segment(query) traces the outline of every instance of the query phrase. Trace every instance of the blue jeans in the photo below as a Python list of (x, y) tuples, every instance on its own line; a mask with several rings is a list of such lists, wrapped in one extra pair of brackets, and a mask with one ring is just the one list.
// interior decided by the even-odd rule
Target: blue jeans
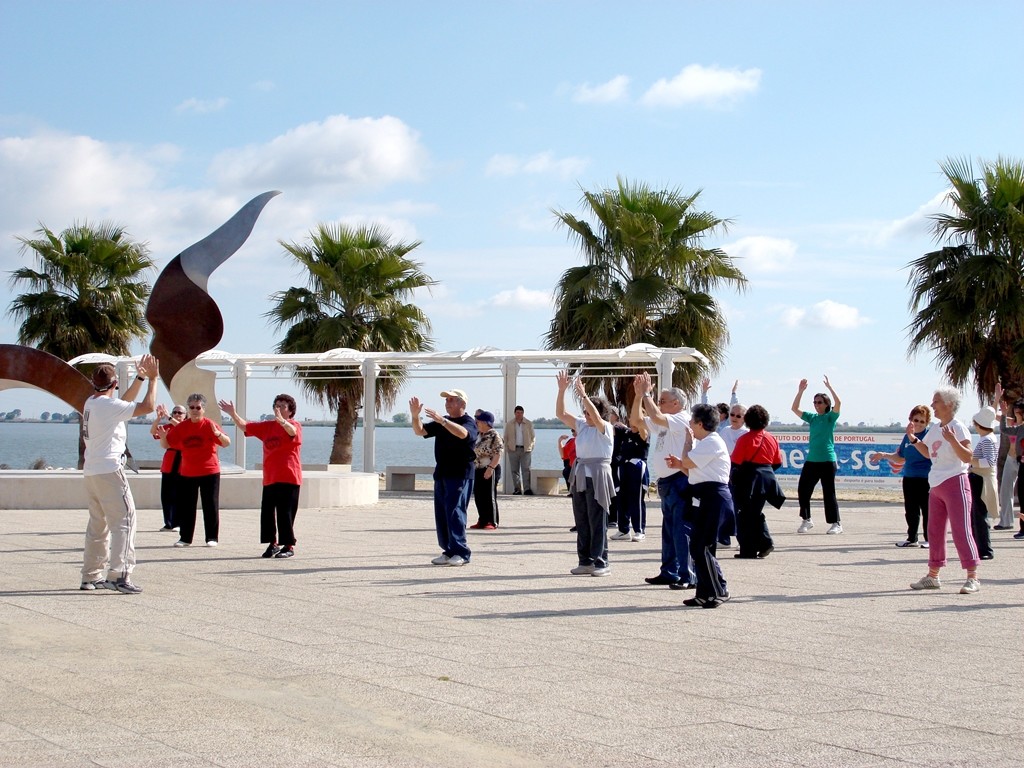
[(697, 583), (690, 556), (689, 528), (684, 519), (688, 503), (687, 499), (688, 477), (680, 472), (667, 478), (659, 478), (658, 483), (658, 490), (662, 503), (663, 520), (662, 533), (662, 556), (661, 575), (669, 579)]
[(466, 538), (467, 510), (474, 484), (472, 477), (440, 477), (434, 476), (434, 507), (435, 521), (438, 543), (447, 557), (460, 556), (469, 562), (471, 554)]

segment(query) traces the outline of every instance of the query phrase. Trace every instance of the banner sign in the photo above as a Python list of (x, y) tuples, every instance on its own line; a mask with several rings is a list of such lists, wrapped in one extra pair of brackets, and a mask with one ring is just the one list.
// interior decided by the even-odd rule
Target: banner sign
[[(894, 474), (889, 461), (874, 462), (867, 457), (874, 453), (895, 453), (904, 437), (902, 433), (888, 434), (836, 433), (834, 439), (838, 468), (836, 480), (837, 486), (899, 486), (902, 481), (898, 471)], [(776, 473), (781, 483), (788, 485), (796, 482), (806, 459), (809, 433), (770, 433), (778, 440), (784, 464)]]

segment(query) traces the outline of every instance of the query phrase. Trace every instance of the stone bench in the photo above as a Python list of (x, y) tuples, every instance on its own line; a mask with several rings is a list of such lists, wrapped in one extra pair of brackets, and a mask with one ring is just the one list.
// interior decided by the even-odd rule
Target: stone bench
[(534, 494), (551, 496), (554, 495), (559, 495), (559, 485), (563, 480), (562, 469), (539, 469), (531, 468), (531, 483)]
[(387, 467), (385, 473), (385, 488), (389, 491), (415, 491), (416, 475), (433, 475), (435, 466), (407, 466), (397, 465)]

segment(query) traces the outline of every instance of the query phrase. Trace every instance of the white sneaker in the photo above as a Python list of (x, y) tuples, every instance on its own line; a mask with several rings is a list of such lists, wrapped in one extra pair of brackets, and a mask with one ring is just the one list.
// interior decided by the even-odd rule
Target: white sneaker
[(449, 558), (447, 564), (448, 566), (457, 567), (466, 565), (468, 561), (462, 557), (457, 555)]
[(187, 547), (191, 546), (191, 542), (187, 542), (183, 540), (179, 540), (173, 544), (173, 547), (179, 548), (183, 547)]
[(974, 578), (968, 578), (960, 590), (960, 594), (970, 594), (977, 593), (980, 589), (980, 583), (978, 579)]
[(841, 523), (837, 522), (832, 525), (826, 533), (832, 535), (840, 534), (843, 533), (843, 529)]
[(645, 533), (634, 533), (631, 538), (631, 541), (636, 542), (643, 541), (646, 537)]
[(591, 573), (591, 576), (597, 577), (606, 576), (610, 574), (610, 566), (606, 565), (605, 566), (595, 567)]
[(216, 540), (210, 540), (206, 542), (206, 546), (209, 547), (217, 547), (218, 545), (218, 541)]
[(931, 577), (926, 575), (918, 581), (911, 584), (910, 587), (915, 590), (922, 590), (941, 589), (941, 584), (940, 579), (936, 577)]
[(809, 519), (804, 519), (798, 529), (796, 533), (805, 533), (810, 531), (814, 527), (814, 523)]
[(595, 570), (595, 565), (580, 565), (570, 570), (571, 575), (593, 575)]
[(630, 532), (622, 532), (620, 531), (611, 536), (610, 535), (610, 539), (615, 540), (626, 540), (630, 539)]
[(450, 559), (446, 554), (441, 554), (441, 555), (431, 560), (431, 564), (436, 565), (448, 565)]

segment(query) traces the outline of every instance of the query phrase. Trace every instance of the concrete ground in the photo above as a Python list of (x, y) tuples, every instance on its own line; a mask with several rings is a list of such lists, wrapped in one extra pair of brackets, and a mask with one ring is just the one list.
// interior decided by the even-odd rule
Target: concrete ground
[(982, 564), (980, 594), (959, 595), (963, 573), (953, 557), (940, 592), (914, 593), (907, 586), (926, 572), (926, 550), (894, 548), (904, 529), (900, 505), (845, 503), (843, 535), (827, 537), (819, 506), (813, 533), (798, 536), (795, 504), (770, 515), (777, 551), (764, 561), (734, 560), (730, 549), (720, 558), (734, 598), (718, 610), (682, 608), (687, 593), (643, 584), (659, 569), (660, 511), (654, 503), (646, 542), (611, 542), (612, 575), (602, 578), (569, 576), (576, 562), (568, 499), (557, 497), (501, 497), (502, 529), (472, 533), (473, 563), (461, 569), (430, 566), (437, 552), (429, 494), (385, 494), (377, 506), (300, 511), (298, 556), (290, 560), (261, 560), (256, 511), (224, 511), (220, 548), (173, 549), (174, 534), (158, 532), (159, 512), (141, 512), (136, 580), (146, 591), (140, 596), (78, 591), (85, 511), (7, 511), (0, 520), (0, 766), (678, 766), (1024, 766), (1024, 690), (1017, 667), (1024, 634), (1024, 542), (994, 531), (996, 559)]

